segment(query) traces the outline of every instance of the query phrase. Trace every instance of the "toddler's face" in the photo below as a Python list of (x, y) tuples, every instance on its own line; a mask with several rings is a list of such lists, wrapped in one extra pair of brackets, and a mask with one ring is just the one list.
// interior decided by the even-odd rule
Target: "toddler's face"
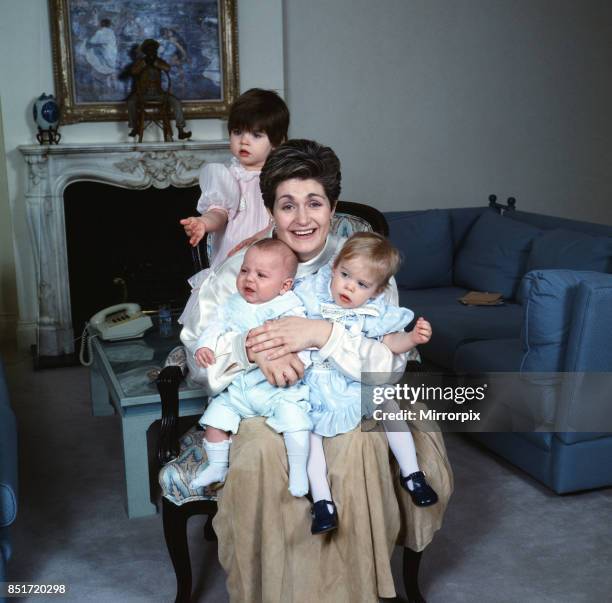
[(238, 291), (243, 298), (249, 303), (258, 304), (269, 301), (280, 294), (284, 293), (290, 289), (292, 284), (292, 279), (287, 276), (287, 270), (284, 264), (284, 258), (279, 254), (269, 250), (261, 250), (255, 247), (248, 250), (245, 256), (236, 282)]
[(373, 270), (357, 257), (350, 260), (343, 260), (332, 270), (331, 292), (335, 303), (344, 308), (356, 308), (361, 306), (366, 303), (369, 299), (379, 294), (379, 283)]
[(266, 133), (258, 131), (253, 132), (245, 130), (234, 129), (230, 134), (230, 149), (233, 156), (236, 157), (241, 164), (246, 170), (260, 171), (273, 147)]

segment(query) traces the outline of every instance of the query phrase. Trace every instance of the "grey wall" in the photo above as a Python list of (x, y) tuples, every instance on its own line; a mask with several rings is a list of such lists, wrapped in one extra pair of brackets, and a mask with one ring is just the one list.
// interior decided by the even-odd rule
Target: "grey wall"
[(334, 147), (343, 163), (344, 199), (371, 203), (383, 210), (480, 205), (492, 191), (504, 197), (515, 194), (522, 209), (612, 224), (612, 13), (610, 0), (379, 0), (285, 0), (285, 81), (292, 118), (291, 135), (317, 139)]

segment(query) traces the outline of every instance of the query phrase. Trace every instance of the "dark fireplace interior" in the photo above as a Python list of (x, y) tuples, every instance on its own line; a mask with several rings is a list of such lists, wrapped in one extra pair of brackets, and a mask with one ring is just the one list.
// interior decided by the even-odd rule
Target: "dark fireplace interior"
[(199, 187), (134, 190), (93, 182), (77, 182), (68, 186), (64, 194), (64, 203), (72, 320), (75, 336), (80, 335), (86, 321), (96, 312), (108, 306), (128, 301), (137, 303), (145, 310), (157, 310), (161, 304), (169, 304), (178, 314), (185, 303), (190, 291), (186, 280), (195, 270), (192, 252), (179, 219), (196, 214), (196, 206), (199, 195)]

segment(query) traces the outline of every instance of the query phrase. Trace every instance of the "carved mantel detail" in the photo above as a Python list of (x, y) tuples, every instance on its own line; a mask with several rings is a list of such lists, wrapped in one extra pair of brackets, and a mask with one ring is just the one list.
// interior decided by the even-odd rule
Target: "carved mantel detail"
[(30, 290), (37, 291), (38, 315), (35, 319), (39, 354), (43, 356), (55, 356), (74, 352), (74, 336), (72, 328), (66, 238), (64, 225), (63, 196), (66, 185), (79, 180), (104, 182), (125, 188), (142, 189), (152, 186), (161, 189), (171, 186), (185, 187), (197, 184), (201, 166), (206, 162), (225, 162), (230, 158), (227, 141), (124, 144), (69, 144), (53, 146), (28, 145), (19, 147), (27, 164), (25, 188), (25, 204), (32, 253), (36, 267), (35, 274), (22, 275), (23, 279), (35, 279)]
[(198, 171), (205, 161), (203, 157), (195, 155), (184, 155), (171, 151), (142, 153), (139, 157), (130, 157), (116, 163), (115, 167), (120, 171), (144, 179), (148, 184), (158, 188), (165, 188), (171, 185), (178, 186), (190, 186), (193, 180), (193, 172)]

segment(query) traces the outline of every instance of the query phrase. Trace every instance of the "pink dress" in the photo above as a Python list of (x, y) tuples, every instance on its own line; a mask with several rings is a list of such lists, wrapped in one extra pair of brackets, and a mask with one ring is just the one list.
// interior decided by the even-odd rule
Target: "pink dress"
[(211, 240), (209, 261), (211, 267), (192, 276), (188, 281), (192, 288), (192, 293), (179, 320), (182, 325), (185, 316), (193, 311), (196, 304), (199, 287), (209, 273), (223, 263), (234, 246), (265, 228), (270, 222), (270, 216), (264, 205), (259, 184), (260, 171), (248, 171), (233, 157), (229, 165), (215, 163), (205, 164), (199, 178), (201, 193), (196, 209), (202, 214), (211, 209), (219, 209), (227, 213), (228, 221), (224, 231), (208, 234)]
[(234, 157), (229, 166), (221, 164), (206, 164), (200, 175), (200, 185), (202, 193), (198, 201), (197, 210), (202, 214), (212, 209), (220, 209), (228, 215), (228, 222), (223, 232), (211, 233), (212, 241), (212, 251), (209, 265), (214, 269), (225, 260), (229, 251), (240, 242), (265, 228), (270, 223), (270, 216), (264, 205), (259, 184), (260, 171), (247, 171)]

